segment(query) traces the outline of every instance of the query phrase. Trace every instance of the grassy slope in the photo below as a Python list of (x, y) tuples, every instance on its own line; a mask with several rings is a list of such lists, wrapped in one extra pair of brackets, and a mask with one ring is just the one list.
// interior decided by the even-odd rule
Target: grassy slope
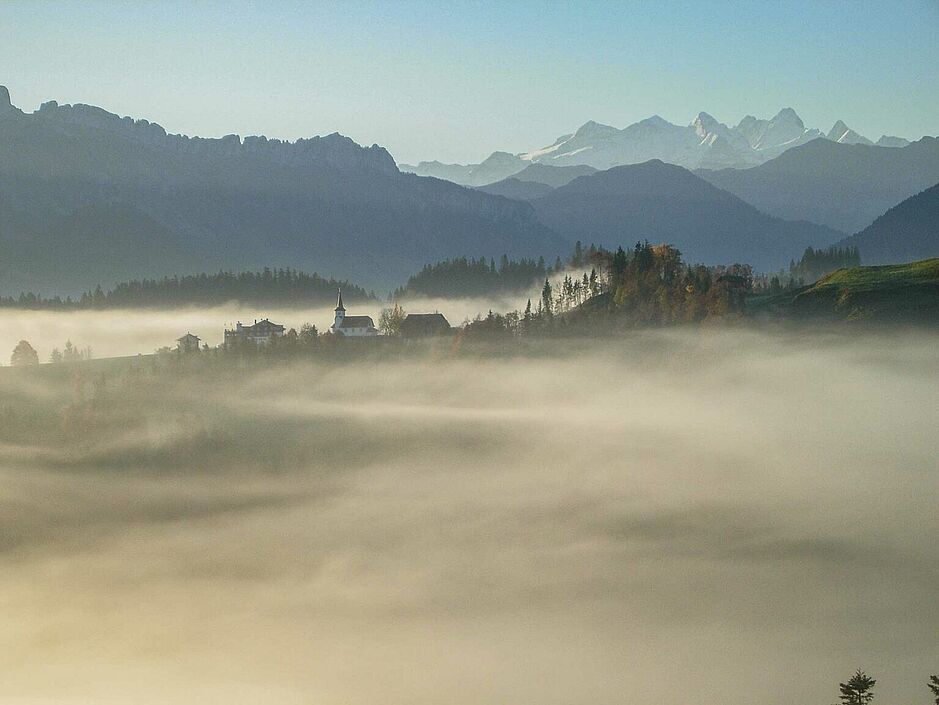
[(772, 314), (796, 317), (822, 317), (838, 320), (869, 320), (903, 322), (939, 323), (939, 258), (905, 264), (857, 267), (838, 270), (811, 285), (792, 292), (771, 296), (755, 297), (751, 300), (750, 311), (756, 314)]

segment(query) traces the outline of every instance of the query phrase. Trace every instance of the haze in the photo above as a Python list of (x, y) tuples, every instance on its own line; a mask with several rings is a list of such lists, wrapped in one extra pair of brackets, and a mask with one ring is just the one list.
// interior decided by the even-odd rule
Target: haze
[(400, 162), (415, 164), (424, 159), (478, 163), (496, 149), (517, 152), (543, 147), (591, 119), (621, 128), (655, 114), (685, 125), (702, 109), (732, 125), (748, 114), (769, 118), (785, 105), (795, 107), (808, 125), (827, 128), (840, 118), (873, 139), (884, 133), (913, 139), (936, 132), (939, 44), (935, 39), (939, 8), (933, 0), (882, 2), (792, 0), (782, 3), (712, 0), (703, 8), (685, 3), (554, 3), (523, 1), (510, 3), (352, 2), (63, 3), (5, 2), (0, 5), (0, 85), (8, 85), (22, 107), (33, 110), (46, 100), (87, 103), (162, 124), (168, 131), (207, 136), (263, 134), (288, 140), (339, 131), (364, 144), (381, 143)]
[(0, 371), (0, 518), (4, 569), (0, 575), (2, 702), (431, 704), (711, 703), (780, 705), (833, 702), (841, 680), (860, 665), (878, 678), (878, 702), (925, 702), (923, 681), (939, 662), (939, 560), (936, 482), (939, 338), (910, 332), (901, 346), (885, 335), (766, 334), (736, 329), (646, 332), (604, 343), (585, 341), (569, 353), (516, 358), (436, 355), (382, 363), (327, 363), (169, 375), (111, 374), (97, 386), (89, 415), (74, 414), (81, 385), (66, 383), (65, 367)]

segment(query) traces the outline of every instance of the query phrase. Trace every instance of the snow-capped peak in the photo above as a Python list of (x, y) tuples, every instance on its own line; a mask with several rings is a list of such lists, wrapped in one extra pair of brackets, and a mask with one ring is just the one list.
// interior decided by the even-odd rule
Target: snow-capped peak
[(851, 129), (841, 120), (838, 120), (833, 126), (827, 135), (827, 139), (844, 144), (859, 144), (870, 145), (874, 144), (870, 140)]

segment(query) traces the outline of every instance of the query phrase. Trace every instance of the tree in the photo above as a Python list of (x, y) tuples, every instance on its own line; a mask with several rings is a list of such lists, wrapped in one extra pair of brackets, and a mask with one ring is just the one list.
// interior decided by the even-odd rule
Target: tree
[(541, 302), (544, 314), (549, 317), (552, 314), (553, 304), (553, 291), (550, 282), (546, 277), (542, 293), (542, 297)]
[(316, 342), (318, 335), (318, 331), (315, 325), (308, 323), (301, 324), (301, 326), (298, 338), (299, 342), (304, 345), (309, 345)]
[(939, 675), (931, 675), (929, 681), (927, 685), (935, 697), (935, 701), (936, 705), (939, 705)]
[(385, 336), (395, 336), (399, 334), (401, 326), (406, 316), (406, 312), (396, 302), (392, 308), (386, 308), (382, 310), (379, 320), (379, 329)]
[(574, 251), (572, 257), (571, 263), (573, 267), (578, 268), (583, 267), (584, 263), (584, 256), (582, 243), (579, 239), (575, 244)]
[(77, 347), (68, 339), (64, 347), (63, 356), (63, 362), (73, 362), (81, 359), (81, 354)]
[(840, 683), (839, 686), (841, 694), (840, 699), (844, 705), (866, 705), (872, 701), (874, 696), (872, 690), (877, 681), (869, 677), (862, 670), (858, 669), (854, 675), (845, 683)]
[(64, 360), (61, 352), (58, 348), (54, 348), (51, 353), (49, 362), (55, 364), (60, 363)]
[(39, 363), (38, 354), (28, 341), (22, 339), (15, 347), (11, 356), (11, 366), (21, 366), (36, 365)]

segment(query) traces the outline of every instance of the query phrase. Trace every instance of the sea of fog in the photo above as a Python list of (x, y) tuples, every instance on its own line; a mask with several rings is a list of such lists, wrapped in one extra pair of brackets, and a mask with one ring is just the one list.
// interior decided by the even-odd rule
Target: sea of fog
[[(81, 349), (90, 347), (95, 358), (149, 354), (164, 346), (175, 347), (176, 339), (188, 332), (197, 335), (212, 348), (222, 343), (224, 327), (232, 327), (239, 321), (248, 325), (263, 317), (297, 330), (305, 323), (311, 323), (324, 333), (334, 321), (334, 304), (312, 307), (278, 308), (251, 306), (233, 302), (227, 305), (214, 307), (191, 307), (169, 310), (139, 309), (58, 311), (34, 311), (0, 308), (0, 365), (9, 363), (9, 355), (20, 340), (27, 340), (37, 351), (41, 361), (46, 362), (54, 348), (61, 350), (68, 340)], [(405, 311), (417, 313), (442, 312), (454, 327), (478, 315), (485, 316), (489, 309), (499, 312), (524, 309), (529, 296), (536, 302), (540, 292), (534, 290), (523, 295), (493, 299), (417, 299), (402, 303)], [(348, 315), (370, 315), (377, 325), (381, 310), (391, 304), (376, 301), (365, 304), (346, 303)]]
[[(98, 382), (56, 369), (0, 372), (0, 703), (432, 705), (598, 705), (602, 703), (772, 705), (836, 702), (839, 684), (860, 667), (878, 679), (876, 703), (927, 703), (926, 678), (939, 670), (939, 337), (923, 334), (778, 333), (699, 328), (644, 333), (527, 358), (421, 356), (384, 362), (309, 362), (235, 371), (113, 373)], [(27, 336), (43, 349), (65, 336), (114, 355), (152, 348), (191, 328), (213, 342), (214, 311), (158, 314), (3, 314), (5, 323), (34, 320)], [(318, 326), (329, 312), (309, 313)]]

